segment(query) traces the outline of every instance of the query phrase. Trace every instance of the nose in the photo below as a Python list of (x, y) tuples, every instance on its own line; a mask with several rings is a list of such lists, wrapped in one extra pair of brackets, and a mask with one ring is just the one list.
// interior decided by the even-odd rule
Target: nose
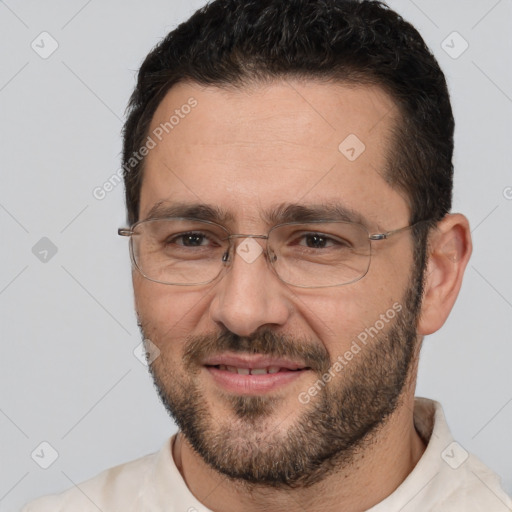
[(276, 328), (285, 324), (291, 313), (290, 293), (287, 285), (281, 281), (273, 271), (262, 246), (263, 242), (254, 238), (247, 238), (239, 240), (235, 240), (230, 254), (231, 258), (230, 266), (216, 285), (214, 289), (214, 296), (210, 304), (210, 314), (213, 321), (241, 336), (248, 336), (252, 334), (263, 326)]

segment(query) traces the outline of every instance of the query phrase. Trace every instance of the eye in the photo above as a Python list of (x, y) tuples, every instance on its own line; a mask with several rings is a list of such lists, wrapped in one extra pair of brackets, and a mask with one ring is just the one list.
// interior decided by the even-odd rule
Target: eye
[(301, 233), (296, 239), (300, 241), (306, 243), (299, 243), (296, 245), (307, 246), (308, 248), (319, 249), (323, 249), (331, 247), (338, 248), (346, 248), (350, 247), (350, 243), (338, 237), (334, 237), (321, 233)]
[(316, 233), (311, 233), (313, 234), (308, 234), (303, 236), (306, 242), (306, 245), (311, 248), (324, 248), (332, 239), (324, 235)]
[(222, 244), (218, 237), (213, 234), (201, 231), (187, 231), (180, 233), (173, 233), (168, 235), (163, 238), (162, 243), (163, 246), (169, 249), (173, 248), (178, 249), (192, 249), (194, 248), (209, 249), (217, 247)]
[(207, 242), (211, 240), (208, 235), (204, 233), (200, 232), (187, 232), (185, 233), (175, 234), (170, 236), (166, 238), (165, 243), (167, 245), (175, 244), (176, 245), (186, 247), (199, 247), (204, 246), (203, 242)]

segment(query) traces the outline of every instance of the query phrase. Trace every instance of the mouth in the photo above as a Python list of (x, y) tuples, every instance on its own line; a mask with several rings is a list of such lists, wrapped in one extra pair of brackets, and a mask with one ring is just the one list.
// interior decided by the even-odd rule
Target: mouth
[(273, 366), (266, 367), (262, 368), (254, 368), (240, 367), (225, 365), (208, 366), (219, 370), (226, 371), (233, 373), (236, 373), (240, 375), (256, 375), (275, 374), (281, 372), (295, 372), (300, 371), (307, 368), (290, 369), (285, 367)]
[(311, 368), (299, 362), (286, 359), (279, 359), (256, 355), (225, 354), (208, 359), (203, 364), (216, 385), (227, 391), (237, 394), (247, 395), (267, 393), (282, 387), (298, 379), (306, 373), (310, 372)]

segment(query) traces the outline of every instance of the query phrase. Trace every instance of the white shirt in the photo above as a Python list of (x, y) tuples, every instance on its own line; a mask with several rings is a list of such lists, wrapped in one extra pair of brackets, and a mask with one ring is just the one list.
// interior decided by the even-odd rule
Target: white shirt
[[(512, 512), (512, 501), (501, 488), (499, 477), (474, 456), (466, 452), (463, 447), (454, 441), (448, 428), (441, 405), (437, 402), (422, 398), (415, 398), (414, 422), (417, 430), (427, 444), (425, 452), (413, 470), (404, 481), (392, 494), (368, 511), (375, 512)], [(60, 494), (42, 497), (26, 505), (22, 512), (114, 512), (211, 512), (195, 498), (188, 488), (174, 462), (172, 452), (175, 435), (167, 440), (160, 451), (112, 468), (85, 482)]]

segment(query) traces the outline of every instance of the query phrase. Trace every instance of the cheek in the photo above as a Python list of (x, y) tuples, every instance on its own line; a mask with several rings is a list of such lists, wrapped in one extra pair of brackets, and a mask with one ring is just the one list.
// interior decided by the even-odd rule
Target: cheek
[(164, 345), (170, 341), (174, 342), (194, 333), (198, 325), (205, 316), (204, 304), (208, 297), (208, 290), (194, 291), (187, 287), (180, 288), (154, 283), (140, 276), (134, 276), (133, 282), (136, 312), (139, 320), (149, 335), (150, 332), (159, 345)]
[(301, 300), (297, 302), (298, 316), (304, 319), (313, 336), (323, 343), (333, 361), (341, 354), (345, 353), (359, 336), (364, 336), (365, 329), (377, 325), (378, 329), (382, 322), (382, 315), (387, 319), (395, 316), (397, 308), (401, 307), (402, 298), (407, 284), (401, 274), (399, 279), (392, 279), (386, 282), (371, 281), (367, 276), (358, 282), (338, 288), (326, 289), (321, 293), (317, 292), (302, 296)]

